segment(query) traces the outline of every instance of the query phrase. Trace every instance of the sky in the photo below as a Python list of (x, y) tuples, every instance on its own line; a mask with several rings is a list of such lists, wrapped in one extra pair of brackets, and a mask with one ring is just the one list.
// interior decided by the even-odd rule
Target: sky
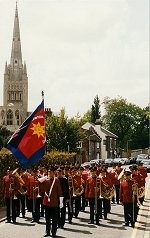
[[(105, 97), (116, 98), (120, 96), (128, 101), (142, 108), (147, 107), (149, 100), (149, 0), (18, 0), (18, 7), (20, 30), (22, 53), (22, 60), (26, 62), (28, 79), (29, 94), (28, 101), (29, 99), (28, 111), (33, 111), (41, 101), (41, 91), (44, 89), (45, 107), (50, 107), (53, 112), (59, 112), (64, 107), (68, 117), (73, 117), (78, 114), (82, 116), (90, 109), (97, 94), (101, 104)], [(0, 101), (0, 105), (3, 105), (3, 86), (5, 62), (10, 63), (11, 50), (16, 0), (0, 0)]]

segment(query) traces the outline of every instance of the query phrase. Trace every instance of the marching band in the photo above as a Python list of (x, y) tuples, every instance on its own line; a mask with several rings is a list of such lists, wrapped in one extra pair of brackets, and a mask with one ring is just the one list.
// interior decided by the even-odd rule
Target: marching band
[(133, 228), (137, 218), (139, 206), (143, 204), (145, 192), (145, 180), (147, 176), (147, 172), (141, 163), (129, 167), (130, 171), (125, 171), (120, 164), (113, 164), (112, 169), (108, 171), (108, 167), (104, 164), (96, 165), (82, 167), (78, 164), (74, 165), (68, 163), (64, 165), (58, 164), (51, 166), (47, 169), (43, 166), (36, 168), (26, 170), (18, 169), (12, 170), (10, 167), (7, 171), (7, 175), (3, 177), (3, 192), (6, 204), (6, 213), (7, 223), (11, 222), (16, 223), (16, 218), (19, 216), (26, 217), (26, 209), (32, 213), (32, 222), (40, 223), (40, 217), (45, 217), (46, 225), (46, 232), (43, 237), (51, 236), (55, 238), (58, 228), (63, 229), (67, 218), (71, 225), (73, 217), (77, 218), (80, 212), (84, 212), (86, 206), (89, 206), (90, 212), (88, 224), (93, 224), (100, 225), (100, 219), (108, 219), (109, 214), (111, 211), (111, 202), (124, 205), (123, 206), (125, 226), (129, 226), (130, 223)]

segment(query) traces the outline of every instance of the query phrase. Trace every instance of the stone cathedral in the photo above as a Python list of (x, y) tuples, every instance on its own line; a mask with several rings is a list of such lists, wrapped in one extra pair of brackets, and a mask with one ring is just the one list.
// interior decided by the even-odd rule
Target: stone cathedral
[(28, 114), (28, 81), (26, 64), (22, 62), (22, 58), (21, 45), (20, 34), (19, 21), (17, 3), (16, 5), (14, 23), (13, 33), (12, 46), (11, 53), (10, 62), (8, 65), (6, 61), (4, 73), (3, 96), (3, 106), (0, 106), (0, 125), (7, 127), (12, 132), (20, 126), (26, 118)]

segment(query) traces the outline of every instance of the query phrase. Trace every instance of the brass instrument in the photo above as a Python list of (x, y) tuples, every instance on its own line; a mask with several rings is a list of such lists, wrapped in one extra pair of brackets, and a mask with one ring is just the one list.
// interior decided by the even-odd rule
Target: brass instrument
[(138, 183), (135, 182), (135, 180), (132, 186), (133, 196), (133, 204), (135, 201), (135, 196), (137, 196), (137, 203), (140, 207), (141, 204), (139, 198), (143, 197), (144, 195), (142, 194), (145, 194), (145, 186), (143, 190), (143, 187), (138, 188)]
[(138, 189), (138, 197), (141, 198), (145, 195), (145, 187), (143, 186), (139, 188)]
[(39, 191), (40, 191), (39, 185), (37, 188), (38, 190), (37, 198), (41, 198), (43, 196), (41, 196)]
[(109, 185), (101, 178), (100, 177), (101, 181), (101, 184), (102, 182), (105, 188), (102, 192), (101, 190), (101, 196), (106, 199), (109, 200), (113, 198), (114, 196), (114, 187), (109, 188)]
[(18, 199), (15, 192), (14, 183), (14, 179), (12, 176), (11, 179), (9, 190), (11, 199), (15, 199), (14, 200)]
[(70, 211), (72, 214), (72, 209), (71, 198), (73, 194), (72, 195), (73, 187), (73, 180), (71, 175), (68, 176), (69, 192), (69, 205)]
[[(73, 196), (81, 196), (83, 194), (84, 190), (84, 188), (82, 180), (83, 180), (81, 176), (81, 183), (80, 187), (74, 188), (74, 182), (73, 185)], [(78, 185), (77, 180), (75, 179), (73, 179), (73, 180), (78, 187)]]
[(27, 191), (25, 187), (25, 182), (24, 181), (18, 173), (17, 170), (18, 172), (18, 168), (16, 169), (12, 172), (13, 177), (15, 177), (18, 181), (20, 185), (20, 188), (18, 190), (19, 193), (23, 195), (24, 195), (28, 192)]
[(94, 189), (95, 191), (95, 214), (97, 214), (97, 204), (98, 194), (99, 189), (100, 191), (101, 183), (101, 179), (98, 177), (96, 177), (96, 185)]
[[(41, 198), (40, 191), (40, 186), (38, 185), (39, 186), (35, 186), (34, 189), (34, 197), (36, 195), (35, 193), (37, 190), (37, 198)], [(40, 182), (41, 179), (42, 179), (46, 180), (47, 178), (47, 176), (46, 176), (42, 178), (40, 178), (42, 177), (38, 175), (38, 176), (35, 177), (35, 180), (39, 182)]]
[(135, 221), (134, 222), (135, 215), (135, 213), (134, 215), (135, 211), (135, 196), (137, 196), (137, 199), (138, 202), (138, 196), (137, 195), (138, 193), (138, 184), (134, 181), (133, 185), (132, 186), (133, 197), (132, 195), (133, 203), (133, 224)]

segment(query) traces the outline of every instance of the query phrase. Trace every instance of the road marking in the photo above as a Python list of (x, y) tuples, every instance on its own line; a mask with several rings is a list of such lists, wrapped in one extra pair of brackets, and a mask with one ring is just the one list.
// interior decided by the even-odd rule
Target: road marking
[[(135, 226), (132, 233), (131, 238), (136, 238), (136, 234), (139, 226), (140, 219), (142, 216), (141, 217), (142, 213), (142, 207), (139, 211), (138, 218), (139, 218), (137, 222), (136, 220)], [(150, 180), (149, 178), (148, 185), (146, 187), (145, 198), (147, 198), (148, 189), (149, 189)], [(148, 230), (147, 234), (144, 235), (144, 238), (149, 238), (149, 232)], [(149, 217), (150, 211), (149, 209), (148, 215)], [(147, 219), (146, 221), (148, 221)]]

